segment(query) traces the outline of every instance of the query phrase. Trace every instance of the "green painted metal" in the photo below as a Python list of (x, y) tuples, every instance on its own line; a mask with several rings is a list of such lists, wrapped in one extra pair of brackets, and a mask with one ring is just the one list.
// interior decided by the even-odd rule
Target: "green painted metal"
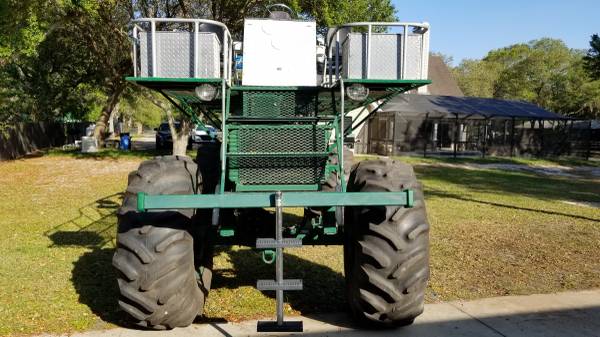
[(266, 264), (270, 264), (274, 263), (276, 259), (276, 255), (274, 250), (268, 249), (264, 250), (263, 250), (261, 255), (262, 261)]
[(229, 237), (233, 237), (235, 234), (235, 230), (230, 228), (226, 229), (220, 229), (219, 232), (219, 236), (221, 237), (225, 237), (225, 238)]
[[(225, 193), (226, 180), (227, 174), (227, 156), (228, 148), (230, 145), (228, 141), (229, 137), (227, 124), (226, 123), (230, 109), (231, 95), (231, 90), (226, 90), (225, 95), (225, 101), (224, 108), (222, 112), (222, 136), (224, 141), (221, 147), (221, 174), (219, 186), (219, 192), (221, 195)], [(226, 84), (224, 79), (222, 85), (222, 90), (226, 88)]]
[(277, 118), (294, 117), (316, 117), (319, 111), (318, 106), (318, 91), (294, 90), (249, 90), (242, 92), (243, 111), (242, 116), (247, 117)]
[(257, 152), (229, 152), (226, 154), (230, 157), (312, 157), (327, 156), (330, 152)]
[(145, 200), (146, 194), (142, 192), (139, 192), (137, 195), (137, 209), (141, 211), (145, 211)]
[(320, 188), (319, 184), (270, 184), (268, 185), (264, 184), (250, 185), (240, 184), (236, 184), (236, 192), (248, 192), (281, 191), (316, 191)]
[(336, 147), (337, 153), (337, 160), (336, 169), (340, 180), (341, 192), (345, 192), (346, 188), (345, 175), (343, 169), (343, 164), (344, 140), (344, 130), (342, 130), (341, 122), (345, 115), (344, 110), (344, 106), (343, 102), (344, 98), (342, 94), (341, 98), (342, 100), (341, 109), (341, 113), (336, 116), (336, 120), (334, 121), (335, 139), (335, 143), (332, 145)]
[(188, 102), (185, 98), (179, 98), (181, 106), (183, 109), (185, 114), (189, 116), (193, 123), (193, 124), (198, 125), (204, 125), (204, 123), (199, 119), (197, 114), (195, 110), (193, 108)]
[(409, 208), (412, 208), (414, 205), (414, 191), (412, 190), (406, 190), (407, 199), (406, 200), (405, 206)]
[[(239, 193), (214, 194), (174, 195), (148, 195), (138, 194), (138, 210), (142, 212), (153, 209), (174, 209), (197, 208), (207, 209), (214, 208), (256, 208), (275, 207), (275, 192), (255, 192)], [(412, 207), (414, 202), (411, 189), (398, 192), (289, 192), (283, 193), (282, 202), (283, 207), (314, 207), (337, 206), (371, 206), (402, 205), (406, 207)]]
[[(231, 124), (226, 127), (228, 134), (228, 161), (229, 180), (238, 185), (310, 185), (322, 183), (324, 177), (325, 167), (329, 153), (327, 147), (328, 140), (332, 126), (316, 124), (296, 124), (281, 123), (273, 125), (269, 124)], [(276, 190), (273, 188), (263, 188), (259, 190)]]
[[(348, 79), (331, 88), (320, 87), (242, 86), (230, 86), (222, 79), (128, 77), (127, 80), (162, 92), (184, 113), (199, 125), (204, 125), (198, 117), (201, 113), (213, 124), (217, 124), (214, 117), (219, 115), (222, 133), (221, 173), (217, 195), (169, 195), (151, 196), (142, 194), (138, 195), (138, 209), (219, 208), (250, 208), (273, 207), (273, 191), (284, 191), (284, 207), (326, 207), (330, 209), (340, 206), (402, 205), (412, 207), (414, 195), (412, 191), (394, 192), (346, 193), (346, 184), (342, 166), (343, 146), (345, 134), (350, 128), (341, 129), (342, 120), (348, 111), (375, 102), (386, 103), (398, 94), (432, 83), (428, 80), (394, 80)], [(343, 87), (355, 83), (363, 84), (370, 88), (370, 96), (363, 102), (355, 102), (345, 99)], [(221, 95), (211, 102), (202, 102), (195, 96), (194, 87), (204, 83), (220, 85)], [(320, 186), (333, 172), (337, 172), (341, 180), (339, 192), (320, 192)], [(319, 233), (312, 238), (327, 236), (336, 237), (337, 227), (319, 226)], [(222, 229), (218, 234), (225, 239), (235, 234), (234, 229)], [(225, 192), (233, 181), (232, 192)], [(337, 163), (332, 160), (332, 156), (337, 156)]]
[(323, 227), (323, 234), (326, 235), (336, 235), (338, 232), (338, 228), (335, 226), (326, 226), (328, 227)]

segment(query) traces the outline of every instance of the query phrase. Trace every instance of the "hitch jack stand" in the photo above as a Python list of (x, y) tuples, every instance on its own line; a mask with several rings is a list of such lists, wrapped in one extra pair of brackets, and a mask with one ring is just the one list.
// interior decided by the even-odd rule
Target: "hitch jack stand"
[(283, 233), (282, 216), (283, 218), (282, 192), (278, 191), (275, 195), (276, 219), (276, 239), (264, 238), (258, 238), (256, 244), (256, 248), (261, 249), (275, 249), (276, 253), (275, 261), (276, 269), (276, 280), (257, 280), (257, 288), (260, 290), (271, 290), (276, 292), (276, 321), (257, 321), (257, 332), (303, 332), (303, 321), (284, 321), (283, 305), (284, 303), (283, 290), (302, 290), (302, 280), (298, 279), (283, 279), (283, 248), (301, 247), (303, 242), (299, 239), (291, 238), (283, 239)]

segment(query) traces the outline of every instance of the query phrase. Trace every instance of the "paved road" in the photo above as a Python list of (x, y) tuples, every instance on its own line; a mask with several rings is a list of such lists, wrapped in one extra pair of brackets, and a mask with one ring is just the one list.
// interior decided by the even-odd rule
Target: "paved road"
[[(419, 317), (412, 326), (394, 330), (378, 331), (355, 330), (345, 314), (336, 314), (295, 318), (304, 321), (304, 336), (314, 337), (319, 336), (342, 337), (350, 336), (439, 337), (600, 337), (600, 290), (595, 290), (544, 295), (516, 296), (492, 298), (466, 302), (453, 302), (426, 305), (424, 314)], [(256, 321), (249, 321), (240, 323), (221, 323), (197, 324), (187, 328), (165, 332), (130, 330), (121, 328), (109, 330), (88, 332), (74, 335), (76, 337), (152, 337), (157, 336), (176, 337), (215, 337), (272, 335), (289, 336), (294, 334), (256, 334)]]

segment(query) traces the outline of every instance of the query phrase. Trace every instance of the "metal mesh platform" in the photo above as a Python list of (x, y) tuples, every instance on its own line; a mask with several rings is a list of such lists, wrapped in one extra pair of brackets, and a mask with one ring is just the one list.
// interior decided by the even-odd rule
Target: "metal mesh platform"
[(238, 125), (230, 127), (230, 144), (228, 152), (230, 169), (232, 169), (230, 176), (236, 182), (243, 184), (316, 184), (322, 181), (327, 157), (327, 142), (330, 132), (329, 127), (322, 125)]
[(317, 99), (318, 97), (316, 92), (284, 91), (245, 91), (243, 94), (243, 115), (246, 117), (315, 117), (318, 103)]

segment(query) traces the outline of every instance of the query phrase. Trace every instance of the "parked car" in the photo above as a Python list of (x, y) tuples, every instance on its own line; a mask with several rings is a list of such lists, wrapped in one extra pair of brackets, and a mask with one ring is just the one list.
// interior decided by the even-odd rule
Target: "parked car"
[(194, 143), (198, 143), (215, 142), (217, 131), (213, 126), (207, 125), (203, 127), (198, 125), (190, 131), (190, 144)]
[[(166, 123), (161, 123), (159, 127), (154, 129), (156, 132), (156, 141), (155, 145), (157, 150), (160, 150), (172, 147), (172, 136), (169, 124), (165, 122)], [(176, 122), (175, 126), (178, 131), (180, 128), (180, 123)]]
[[(206, 127), (198, 126), (194, 127), (190, 132), (188, 143), (188, 148), (191, 149), (194, 143), (198, 144), (203, 143), (212, 143), (216, 141), (217, 129), (209, 125), (204, 126)], [(160, 150), (172, 147), (172, 136), (169, 124), (165, 122), (166, 123), (161, 123), (159, 127), (155, 128), (156, 134), (156, 149)], [(180, 130), (180, 123), (176, 121), (175, 126), (178, 131)]]

